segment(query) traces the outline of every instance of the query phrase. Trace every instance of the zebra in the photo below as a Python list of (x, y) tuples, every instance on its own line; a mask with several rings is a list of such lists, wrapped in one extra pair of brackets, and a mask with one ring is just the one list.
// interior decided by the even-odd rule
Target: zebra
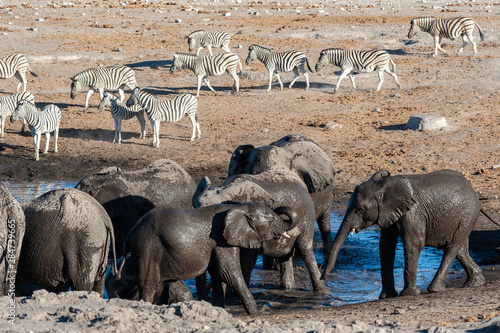
[(411, 24), (408, 36), (410, 39), (420, 31), (428, 32), (434, 39), (434, 52), (433, 57), (438, 56), (438, 49), (447, 54), (445, 50), (441, 48), (441, 42), (442, 38), (454, 39), (462, 35), (463, 42), (462, 46), (457, 53), (461, 54), (464, 48), (467, 44), (467, 38), (473, 44), (473, 54), (477, 54), (477, 50), (475, 38), (471, 35), (476, 24), (480, 34), (481, 41), (484, 41), (485, 37), (479, 25), (472, 18), (458, 17), (449, 19), (445, 19), (432, 17), (419, 17), (411, 20)]
[(128, 120), (136, 116), (140, 124), (141, 130), (139, 139), (142, 139), (146, 137), (146, 132), (144, 114), (144, 110), (138, 105), (134, 105), (129, 108), (125, 103), (120, 101), (117, 96), (107, 92), (105, 92), (101, 101), (99, 105), (99, 111), (102, 112), (106, 107), (110, 107), (112, 116), (114, 120), (115, 128), (115, 134), (114, 138), (112, 142), (115, 143), (118, 138), (118, 144), (121, 144), (121, 124), (122, 120)]
[(229, 45), (230, 40), (231, 36), (237, 35), (243, 33), (240, 31), (236, 32), (235, 34), (231, 35), (226, 32), (222, 31), (216, 31), (210, 32), (199, 30), (191, 33), (185, 36), (187, 39), (189, 50), (192, 51), (197, 43), (201, 44), (196, 53), (197, 57), (203, 48), (207, 48), (211, 56), (213, 56), (212, 47), (220, 47), (226, 52), (231, 52)]
[(88, 107), (88, 100), (95, 90), (98, 90), (100, 96), (100, 100), (102, 100), (104, 90), (118, 89), (120, 101), (123, 101), (125, 97), (123, 89), (127, 86), (131, 89), (134, 89), (137, 85), (134, 71), (130, 68), (126, 66), (109, 66), (111, 67), (99, 68), (92, 68), (83, 71), (70, 78), (72, 80), (71, 87), (71, 98), (74, 99), (83, 86), (90, 86), (85, 101), (85, 113)]
[(15, 76), (19, 81), (16, 92), (19, 92), (21, 86), (23, 83), (23, 91), (26, 91), (26, 83), (27, 85), (26, 77), (26, 73), (28, 69), (33, 77), (38, 77), (38, 75), (32, 71), (29, 65), (26, 57), (22, 54), (14, 53), (6, 56), (0, 57), (0, 78), (6, 79)]
[(240, 69), (240, 73), (241, 75), (242, 68), (241, 63), (237, 55), (233, 53), (224, 53), (214, 56), (207, 56), (201, 57), (185, 53), (174, 53), (172, 66), (169, 73), (173, 74), (184, 66), (185, 67), (193, 71), (197, 78), (197, 93), (196, 97), (199, 97), (200, 87), (203, 80), (209, 89), (216, 95), (217, 94), (210, 84), (208, 76), (217, 76), (226, 72), (231, 75), (234, 80), (232, 89), (232, 93), (239, 92), (239, 78), (236, 72), (236, 70), (239, 63)]
[[(26, 100), (34, 104), (35, 102), (34, 96), (29, 92), (19, 92), (9, 96), (4, 96), (0, 97), (0, 138), (3, 138), (4, 134), (4, 130), (5, 122), (6, 118), (12, 115), (16, 108), (18, 103), (23, 100)], [(21, 133), (23, 133), (25, 128), (26, 121), (27, 120), (23, 119), (23, 124), (21, 129)]]
[(34, 104), (28, 101), (20, 101), (18, 104), (10, 119), (12, 123), (22, 118), (26, 119), (33, 137), (35, 146), (35, 160), (39, 162), (39, 152), (41, 135), (45, 133), (46, 139), (46, 144), (43, 152), (45, 155), (48, 151), (50, 137), (50, 133), (54, 132), (55, 147), (54, 152), (58, 153), (58, 147), (57, 145), (59, 129), (61, 117), (61, 111), (56, 105), (52, 104), (47, 105), (40, 111), (37, 110)]
[(283, 85), (278, 73), (280, 71), (288, 72), (292, 70), (294, 71), (295, 76), (289, 85), (289, 88), (291, 88), (299, 76), (299, 70), (302, 72), (306, 79), (306, 91), (309, 87), (309, 79), (308, 74), (305, 69), (305, 65), (306, 63), (310, 72), (313, 72), (309, 65), (307, 58), (303, 52), (297, 51), (274, 52), (267, 48), (254, 44), (249, 47), (249, 51), (245, 64), (250, 65), (253, 60), (258, 59), (264, 64), (269, 74), (269, 84), (267, 92), (271, 91), (272, 76), (275, 75), (280, 85), (280, 90), (283, 90)]
[(136, 104), (140, 105), (144, 109), (153, 129), (153, 139), (152, 146), (158, 148), (160, 142), (159, 137), (160, 121), (173, 122), (178, 122), (186, 113), (191, 121), (193, 130), (190, 141), (194, 140), (196, 132), (197, 130), (197, 138), (199, 138), (201, 134), (199, 122), (197, 114), (198, 101), (192, 94), (180, 94), (171, 99), (165, 100), (160, 100), (154, 95), (136, 86), (126, 103), (127, 107), (131, 107)]
[[(322, 50), (315, 68), (316, 72), (318, 72), (329, 63), (341, 68), (341, 73), (338, 79), (334, 92), (335, 93), (338, 89), (342, 80), (345, 76), (349, 75), (354, 89), (356, 89), (355, 80), (353, 73), (353, 70), (364, 72), (378, 71), (379, 83), (375, 91), (379, 91), (384, 81), (384, 71), (390, 74), (394, 79), (399, 89), (401, 88), (397, 75), (396, 65), (386, 51), (377, 49), (373, 50), (363, 51), (347, 50), (336, 48)], [(391, 71), (389, 64), (391, 64), (393, 69)]]

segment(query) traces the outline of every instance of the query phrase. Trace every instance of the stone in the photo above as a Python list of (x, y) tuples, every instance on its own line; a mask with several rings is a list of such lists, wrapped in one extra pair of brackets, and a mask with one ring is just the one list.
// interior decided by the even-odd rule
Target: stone
[(411, 116), (406, 125), (404, 129), (423, 130), (427, 130), (431, 131), (435, 130), (439, 130), (447, 126), (446, 119), (440, 115), (436, 113), (429, 113), (425, 114), (415, 114)]

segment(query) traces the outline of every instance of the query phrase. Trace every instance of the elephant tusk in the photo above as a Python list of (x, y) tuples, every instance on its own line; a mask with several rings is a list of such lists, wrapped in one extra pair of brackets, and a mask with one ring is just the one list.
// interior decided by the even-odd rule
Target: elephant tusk
[(353, 228), (350, 233), (351, 235), (351, 236), (355, 233), (355, 229)]
[(288, 234), (286, 231), (282, 233), (283, 236), (287, 238), (290, 238), (290, 234), (289, 236)]

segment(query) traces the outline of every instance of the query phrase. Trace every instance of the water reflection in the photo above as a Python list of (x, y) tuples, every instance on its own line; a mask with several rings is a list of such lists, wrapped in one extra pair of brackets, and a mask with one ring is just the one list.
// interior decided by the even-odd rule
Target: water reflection
[(34, 199), (42, 195), (51, 190), (59, 189), (63, 188), (74, 187), (78, 182), (66, 181), (42, 181), (24, 182), (16, 183), (7, 181), (2, 183), (8, 188), (10, 192), (17, 200), (22, 201), (26, 201)]

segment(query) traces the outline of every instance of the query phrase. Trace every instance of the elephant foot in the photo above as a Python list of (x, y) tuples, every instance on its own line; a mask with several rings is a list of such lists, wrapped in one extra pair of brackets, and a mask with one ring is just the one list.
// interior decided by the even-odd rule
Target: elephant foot
[(477, 287), (481, 286), (485, 284), (485, 280), (481, 272), (468, 279), (467, 280), (464, 284), (463, 287)]
[(326, 285), (324, 281), (325, 280), (320, 280), (314, 288), (313, 288), (315, 292), (320, 293), (329, 293), (331, 292), (327, 286)]
[(379, 299), (383, 299), (390, 298), (398, 297), (399, 296), (397, 292), (394, 288), (390, 288), (392, 289), (385, 290), (383, 289), (379, 296)]
[(418, 296), (420, 294), (420, 290), (417, 287), (413, 288), (406, 288), (406, 287), (400, 292), (399, 296)]

